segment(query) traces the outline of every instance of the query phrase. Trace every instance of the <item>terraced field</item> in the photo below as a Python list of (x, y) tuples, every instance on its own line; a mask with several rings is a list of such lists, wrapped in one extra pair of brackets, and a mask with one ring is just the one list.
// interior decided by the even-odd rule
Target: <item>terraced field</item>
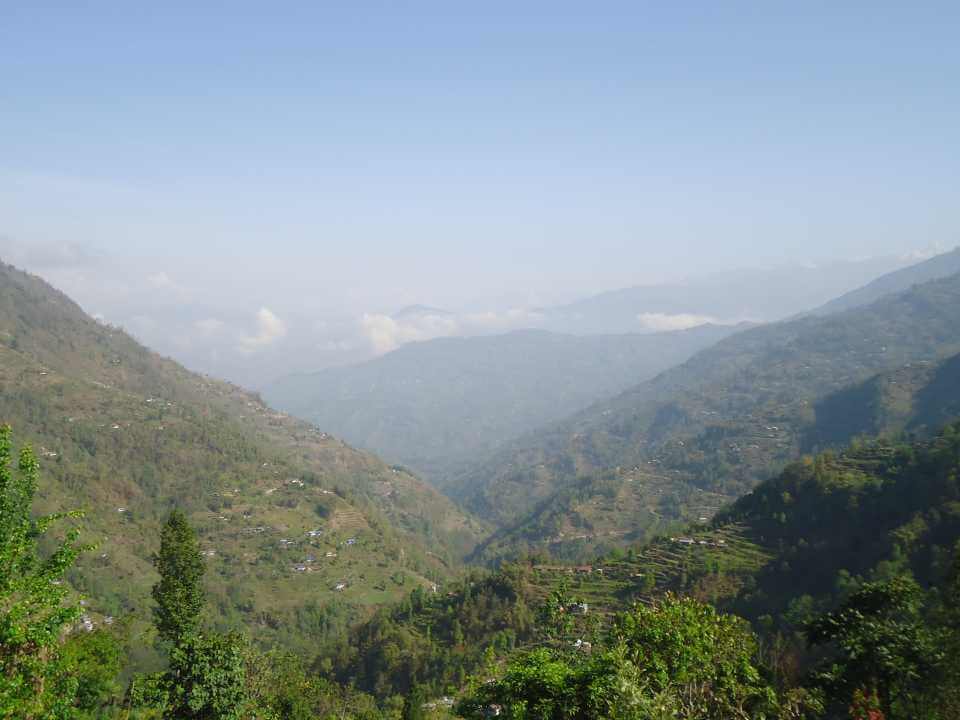
[(659, 538), (638, 550), (606, 557), (586, 565), (534, 565), (535, 595), (540, 601), (563, 587), (579, 602), (587, 602), (598, 614), (607, 615), (623, 610), (634, 602), (648, 603), (665, 592), (687, 592), (700, 597), (715, 600), (735, 594), (739, 578), (757, 570), (769, 560), (770, 556), (747, 537), (745, 525), (731, 524), (716, 528), (705, 527), (682, 535)]
[(578, 487), (563, 492), (568, 496), (562, 505), (566, 512), (556, 512), (558, 502), (547, 503), (535, 524), (525, 524), (517, 529), (510, 528), (494, 535), (478, 549), (476, 556), (480, 558), (547, 552), (554, 558), (574, 562), (604, 554), (613, 549), (643, 542), (658, 535), (681, 529), (690, 524), (705, 524), (732, 498), (685, 483), (678, 473), (661, 471), (659, 458), (629, 469), (617, 468), (597, 478), (590, 478)]

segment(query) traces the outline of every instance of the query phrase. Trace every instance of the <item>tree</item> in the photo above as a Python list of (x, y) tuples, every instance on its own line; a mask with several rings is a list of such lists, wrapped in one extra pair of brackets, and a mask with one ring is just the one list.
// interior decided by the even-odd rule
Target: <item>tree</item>
[(466, 698), (457, 708), (457, 713), (466, 718), (483, 718), (487, 713), (487, 709), (496, 706), (502, 708), (507, 718), (518, 720), (575, 717), (573, 704), (576, 671), (565, 659), (557, 657), (551, 650), (539, 649), (524, 655), (510, 663), (503, 677), (496, 682), (481, 686), (473, 697)]
[(194, 531), (181, 511), (175, 508), (170, 514), (161, 532), (161, 544), (159, 554), (155, 556), (154, 562), (161, 579), (152, 589), (152, 595), (157, 605), (154, 610), (155, 622), (160, 637), (176, 645), (197, 632), (200, 625), (205, 596), (201, 583), (205, 568)]
[(763, 680), (756, 662), (758, 648), (756, 640), (745, 621), (733, 615), (722, 614), (708, 604), (669, 594), (652, 606), (638, 605), (630, 612), (623, 613), (616, 618), (611, 634), (613, 639), (626, 648), (626, 656), (635, 666), (648, 693), (672, 698), (680, 718), (751, 718), (755, 711), (775, 702), (774, 692)]
[(456, 711), (460, 716), (474, 720), (489, 717), (493, 708), (498, 708), (501, 717), (511, 720), (633, 720), (640, 718), (647, 720), (675, 720), (677, 707), (670, 698), (648, 692), (636, 667), (628, 658), (626, 648), (620, 646), (585, 658), (566, 657), (547, 649), (535, 650), (512, 661), (500, 681), (483, 685), (457, 706)]
[(547, 649), (536, 650), (511, 662), (501, 680), (484, 685), (459, 705), (456, 711), (465, 718), (483, 718), (493, 706), (499, 706), (502, 716), (515, 720), (631, 720), (635, 718), (695, 720), (749, 718), (774, 706), (775, 694), (766, 686), (753, 662), (756, 650), (754, 637), (739, 618), (718, 614), (712, 607), (696, 601), (669, 596), (654, 607), (641, 606), (617, 616), (605, 650), (595, 650), (590, 654), (563, 654)]
[(248, 716), (245, 660), (246, 644), (240, 636), (212, 633), (207, 636), (199, 635), (186, 635), (170, 652), (170, 670), (166, 677), (166, 710), (163, 716), (172, 720), (237, 720)]
[(263, 654), (249, 647), (246, 659), (248, 698), (256, 712), (247, 715), (261, 720), (315, 720), (319, 718), (350, 718), (354, 720), (382, 720), (383, 716), (372, 697), (344, 687), (306, 668), (302, 659), (292, 653), (276, 650)]
[(414, 685), (405, 697), (401, 713), (401, 720), (423, 720), (427, 717), (424, 708), (425, 698), (422, 690), (419, 685)]
[(68, 718), (77, 692), (77, 681), (69, 672), (69, 664), (63, 657), (62, 642), (68, 628), (79, 618), (81, 611), (77, 604), (67, 601), (69, 590), (63, 583), (63, 576), (86, 547), (78, 544), (79, 531), (71, 529), (56, 549), (44, 559), (40, 557), (38, 542), (56, 522), (67, 517), (82, 517), (79, 511), (31, 518), (32, 503), (37, 486), (38, 462), (29, 447), (21, 450), (16, 472), (11, 471), (11, 429), (4, 425), (0, 430), (0, 718), (16, 718), (20, 720)]
[(939, 608), (935, 619), (943, 629), (944, 637), (943, 647), (944, 659), (940, 666), (940, 673), (930, 694), (932, 703), (939, 709), (941, 716), (945, 718), (960, 717), (960, 543), (955, 547), (953, 564), (941, 588)]
[(78, 633), (68, 640), (63, 651), (64, 660), (77, 679), (78, 687), (74, 705), (78, 711), (78, 717), (91, 719), (103, 717), (104, 708), (122, 696), (122, 689), (119, 679), (125, 654), (121, 639), (115, 631), (101, 628), (93, 632)]
[(198, 547), (195, 533), (182, 512), (173, 510), (162, 530), (160, 551), (154, 559), (161, 578), (151, 591), (157, 604), (153, 612), (159, 636), (169, 642), (169, 666), (166, 672), (137, 678), (131, 689), (133, 704), (161, 709), (166, 720), (240, 720), (250, 708), (246, 662), (250, 646), (239, 635), (202, 632), (202, 613), (206, 599), (201, 583), (205, 568)]
[(875, 697), (884, 717), (920, 718), (916, 705), (921, 700), (930, 680), (935, 677), (942, 658), (942, 639), (937, 631), (925, 623), (921, 614), (921, 590), (912, 578), (898, 577), (886, 582), (866, 584), (849, 598), (838, 610), (823, 615), (807, 625), (806, 634), (810, 646), (825, 646), (833, 651), (814, 676), (814, 682), (825, 690), (828, 698), (841, 706), (847, 706), (855, 697), (868, 699)]

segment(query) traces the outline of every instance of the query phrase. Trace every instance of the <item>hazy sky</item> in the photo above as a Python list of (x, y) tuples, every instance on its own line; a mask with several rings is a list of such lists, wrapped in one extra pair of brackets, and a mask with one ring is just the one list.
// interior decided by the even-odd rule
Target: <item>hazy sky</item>
[(21, 247), (70, 246), (83, 256), (112, 258), (128, 282), (178, 288), (198, 303), (235, 306), (251, 317), (262, 308), (320, 313), (385, 312), (413, 302), (463, 309), (507, 308), (568, 300), (594, 291), (719, 269), (825, 258), (871, 256), (956, 244), (960, 178), (960, 4), (955, 2), (893, 3), (450, 2), (56, 2), (7, 0), (0, 4), (0, 234)]

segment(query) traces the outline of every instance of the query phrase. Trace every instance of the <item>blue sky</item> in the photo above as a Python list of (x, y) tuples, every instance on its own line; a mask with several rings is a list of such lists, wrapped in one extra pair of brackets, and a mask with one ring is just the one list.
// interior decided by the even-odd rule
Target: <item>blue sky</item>
[(905, 252), (935, 244), (956, 245), (960, 179), (960, 9), (958, 3), (349, 2), (8, 2), (0, 10), (0, 234), (25, 244), (72, 242), (95, 253), (138, 259), (182, 282), (241, 287), (259, 304), (300, 302), (318, 308), (387, 309), (412, 302), (464, 307), (560, 300), (607, 288), (740, 266)]

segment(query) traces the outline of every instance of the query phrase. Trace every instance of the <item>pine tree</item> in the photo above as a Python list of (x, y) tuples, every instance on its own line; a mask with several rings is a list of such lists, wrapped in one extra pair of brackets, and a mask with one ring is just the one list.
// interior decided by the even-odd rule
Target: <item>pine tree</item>
[(152, 594), (157, 604), (154, 610), (155, 622), (160, 637), (169, 642), (169, 666), (166, 672), (138, 678), (131, 689), (133, 704), (139, 707), (161, 708), (164, 720), (236, 720), (252, 716), (245, 660), (250, 647), (243, 637), (203, 631), (201, 621), (205, 600), (202, 582), (205, 568), (194, 531), (181, 511), (173, 510), (162, 529), (160, 550), (154, 559), (161, 580), (153, 587)]
[(160, 550), (154, 561), (161, 579), (152, 589), (152, 595), (157, 605), (154, 610), (156, 627), (161, 638), (177, 645), (198, 632), (205, 600), (204, 592), (201, 584), (205, 568), (194, 531), (181, 511), (174, 509), (162, 529)]

